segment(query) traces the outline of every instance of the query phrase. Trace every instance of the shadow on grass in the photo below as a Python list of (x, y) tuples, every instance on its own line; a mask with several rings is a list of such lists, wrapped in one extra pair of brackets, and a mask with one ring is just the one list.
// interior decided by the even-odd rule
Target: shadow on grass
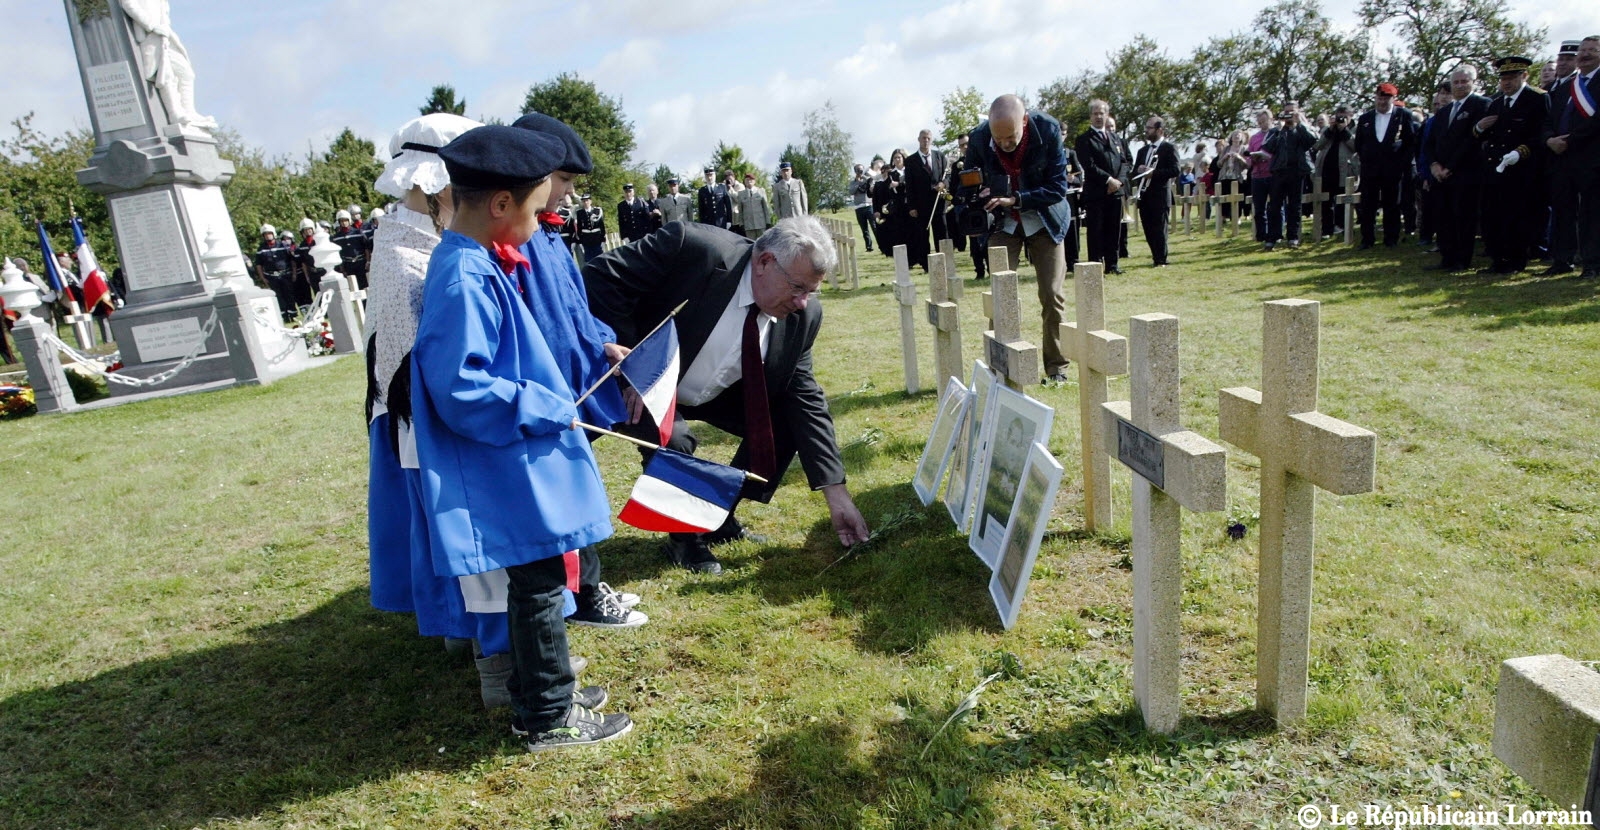
[(344, 592), (306, 615), (252, 630), (246, 642), (140, 662), (83, 680), (13, 695), (0, 704), (0, 827), (189, 827), (219, 818), (242, 817), (411, 770), (460, 770), (500, 749), (500, 740), (485, 725), (472, 662), (446, 655), (437, 640), (418, 638), (412, 617), (371, 610), (364, 588)]

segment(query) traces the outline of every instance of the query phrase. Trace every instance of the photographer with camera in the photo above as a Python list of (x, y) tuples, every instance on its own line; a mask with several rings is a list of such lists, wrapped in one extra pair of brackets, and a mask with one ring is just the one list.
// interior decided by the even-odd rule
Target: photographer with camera
[(1265, 142), (1263, 149), (1272, 156), (1271, 167), (1272, 183), (1268, 214), (1267, 238), (1263, 249), (1273, 251), (1278, 241), (1287, 237), (1289, 247), (1299, 247), (1302, 218), (1301, 208), (1304, 182), (1310, 171), (1309, 152), (1316, 143), (1316, 138), (1306, 126), (1297, 104), (1290, 103), (1279, 117), (1281, 125)]
[(1323, 238), (1343, 234), (1343, 227), (1336, 211), (1335, 197), (1343, 195), (1346, 180), (1359, 174), (1359, 163), (1354, 139), (1355, 127), (1349, 106), (1339, 104), (1329, 125), (1323, 129), (1314, 149), (1316, 176), (1320, 177), (1323, 191), (1330, 197), (1321, 203)]
[(1009, 263), (1015, 268), (1024, 242), (1035, 267), (1043, 320), (1042, 357), (1047, 381), (1065, 381), (1068, 362), (1062, 353), (1060, 328), (1064, 306), (1063, 284), (1065, 273), (1063, 240), (1073, 221), (1066, 199), (1068, 187), (1060, 124), (1051, 115), (1027, 110), (1019, 97), (1009, 94), (997, 97), (990, 107), (988, 121), (971, 131), (959, 196), (982, 200), (981, 210), (964, 210), (963, 231), (972, 237), (992, 226), (989, 242), (1006, 246)]

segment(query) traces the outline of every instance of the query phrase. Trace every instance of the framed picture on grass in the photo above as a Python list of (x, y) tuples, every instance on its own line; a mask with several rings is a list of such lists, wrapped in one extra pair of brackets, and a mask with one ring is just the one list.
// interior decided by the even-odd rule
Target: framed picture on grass
[(967, 532), (970, 524), (972, 481), (975, 461), (981, 457), (978, 441), (980, 437), (982, 420), (996, 385), (994, 375), (983, 361), (977, 359), (974, 363), (970, 393), (971, 400), (965, 429), (958, 431), (956, 446), (953, 452), (944, 502), (958, 531)]
[(989, 590), (1004, 628), (1010, 630), (1016, 621), (1064, 470), (1042, 443), (1034, 442), (1031, 447), (1000, 550), (998, 565), (992, 573)]
[(1010, 388), (996, 385), (985, 416), (980, 445), (984, 450), (973, 466), (975, 486), (970, 497), (975, 515), (969, 533), (969, 546), (992, 570), (997, 566), (1002, 539), (1006, 532), (1031, 445), (1048, 441), (1053, 418), (1053, 408)]
[(968, 390), (957, 378), (951, 377), (947, 385), (944, 398), (935, 417), (930, 435), (913, 479), (913, 488), (924, 506), (931, 504), (935, 497), (946, 470), (957, 439), (957, 433), (965, 424), (965, 418), (970, 407), (971, 397)]

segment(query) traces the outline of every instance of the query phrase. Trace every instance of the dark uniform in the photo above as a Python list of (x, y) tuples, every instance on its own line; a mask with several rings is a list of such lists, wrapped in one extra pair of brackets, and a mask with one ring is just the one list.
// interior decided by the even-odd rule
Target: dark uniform
[[(1543, 90), (1526, 84), (1510, 98), (1502, 92), (1491, 99), (1486, 117), (1496, 117), (1496, 122), (1486, 130), (1473, 129), (1481, 144), (1480, 156), (1484, 178), (1482, 212), (1482, 232), (1486, 254), (1491, 258), (1494, 272), (1505, 274), (1516, 273), (1526, 267), (1530, 250), (1537, 238), (1545, 214), (1537, 209), (1543, 201), (1538, 192), (1539, 176), (1537, 146), (1549, 112), (1549, 98)], [(1494, 62), (1502, 76), (1528, 72), (1531, 61), (1518, 57), (1507, 57)], [(1502, 167), (1510, 153), (1516, 153), (1515, 163)]]
[(1441, 258), (1440, 268), (1447, 270), (1463, 270), (1469, 268), (1474, 254), (1482, 179), (1478, 144), (1473, 134), (1476, 123), (1485, 116), (1489, 101), (1483, 96), (1474, 93), (1440, 108), (1436, 115), (1438, 119), (1430, 134), (1430, 160), (1451, 174), (1438, 184), (1441, 217), (1436, 229)]
[(275, 293), (280, 309), (285, 319), (292, 319), (296, 308), (292, 288), (292, 278), (294, 267), (294, 250), (290, 247), (282, 247), (275, 238), (270, 241), (263, 240), (255, 256), (255, 264), (258, 275), (263, 283)]
[[(646, 201), (638, 198), (631, 199), (625, 198), (618, 203), (617, 212), (618, 231), (626, 241), (633, 242), (643, 238), (652, 231), (651, 205)], [(628, 196), (633, 196), (633, 189), (631, 185), (625, 188)]]
[(330, 240), (340, 248), (341, 264), (339, 268), (340, 272), (346, 275), (355, 277), (359, 288), (363, 290), (367, 287), (368, 239), (359, 227), (353, 225), (348, 228), (339, 230)]
[(302, 238), (294, 253), (295, 270), (293, 282), (293, 292), (295, 304), (301, 306), (309, 306), (313, 301), (326, 270), (317, 267), (312, 257), (311, 250), (315, 244), (314, 229), (308, 228), (302, 230)]
[(731, 227), (732, 204), (728, 189), (715, 181), (715, 170), (706, 170), (706, 183), (697, 193), (697, 214), (699, 222), (726, 229)]
[(592, 205), (576, 209), (574, 216), (575, 233), (578, 244), (582, 246), (584, 258), (586, 262), (601, 255), (603, 251), (606, 232), (602, 208)]

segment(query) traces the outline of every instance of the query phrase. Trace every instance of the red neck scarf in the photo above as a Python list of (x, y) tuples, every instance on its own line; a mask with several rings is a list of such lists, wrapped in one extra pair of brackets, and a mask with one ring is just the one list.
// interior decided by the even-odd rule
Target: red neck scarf
[(503, 243), (495, 242), (491, 250), (501, 267), (507, 275), (513, 274), (518, 264), (531, 266), (530, 261), (523, 255), (517, 247), (510, 246)]
[[(1023, 158), (1029, 142), (1030, 134), (1029, 123), (1025, 117), (1021, 136), (1015, 149), (1009, 152), (1001, 150), (991, 137), (991, 143), (997, 160), (1009, 177), (1013, 199), (1020, 191), (1020, 176)], [(1020, 223), (1021, 219), (1019, 206), (1012, 206), (1011, 211), (1011, 218)]]
[(537, 216), (539, 222), (543, 225), (553, 226), (559, 228), (565, 225), (565, 220), (559, 213), (550, 211), (540, 211)]

